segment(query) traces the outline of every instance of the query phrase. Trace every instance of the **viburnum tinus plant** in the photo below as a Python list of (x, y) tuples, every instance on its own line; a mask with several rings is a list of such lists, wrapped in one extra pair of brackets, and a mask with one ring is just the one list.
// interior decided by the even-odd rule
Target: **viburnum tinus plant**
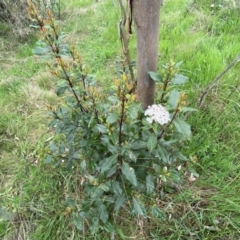
[(181, 181), (180, 166), (189, 160), (182, 152), (188, 145), (191, 135), (191, 128), (184, 119), (185, 112), (194, 111), (194, 109), (187, 107), (186, 93), (177, 91), (179, 85), (184, 84), (188, 78), (178, 73), (180, 64), (172, 61), (162, 67), (161, 73), (149, 72), (150, 76), (157, 83), (156, 100), (155, 104), (144, 110), (132, 90), (136, 84), (130, 80), (126, 65), (123, 67), (120, 76), (114, 78), (110, 89), (104, 90), (90, 73), (76, 49), (62, 42), (64, 37), (49, 11), (47, 20), (39, 19), (36, 8), (30, 3), (28, 13), (40, 30), (38, 45), (34, 52), (39, 55), (55, 57), (56, 63), (56, 68), (51, 67), (51, 73), (59, 79), (56, 91), (60, 104), (56, 107), (50, 107), (51, 120), (50, 127), (54, 130), (55, 136), (50, 145), (50, 150), (45, 162), (53, 162), (57, 165), (63, 162), (71, 169), (74, 165), (79, 167), (82, 187), (84, 191), (84, 198), (81, 203), (75, 203), (74, 206), (78, 206), (78, 210), (74, 215), (74, 222), (80, 230), (86, 221), (93, 231), (98, 231), (99, 227), (105, 228), (109, 231), (113, 229), (115, 218), (121, 209), (129, 209), (133, 215), (146, 216), (151, 215), (157, 217), (161, 216), (162, 212), (155, 199), (160, 198), (160, 191), (164, 182)]

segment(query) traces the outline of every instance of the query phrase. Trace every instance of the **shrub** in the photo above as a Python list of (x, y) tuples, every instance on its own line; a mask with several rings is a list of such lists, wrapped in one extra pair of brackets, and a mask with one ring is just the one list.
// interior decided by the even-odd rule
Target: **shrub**
[(56, 93), (60, 99), (57, 107), (49, 106), (51, 119), (50, 126), (54, 131), (55, 136), (50, 145), (50, 150), (46, 158), (47, 163), (53, 162), (56, 166), (63, 163), (70, 169), (76, 166), (80, 169), (81, 184), (84, 191), (83, 202), (79, 205), (68, 199), (73, 207), (79, 206), (77, 211), (74, 215), (74, 222), (79, 229), (83, 229), (83, 225), (85, 221), (91, 226), (91, 231), (96, 232), (101, 228), (110, 231), (114, 231), (114, 218), (123, 207), (129, 209), (134, 216), (138, 215), (142, 217), (151, 216), (160, 218), (164, 215), (157, 200), (161, 198), (160, 191), (165, 182), (181, 182), (181, 166), (189, 160), (184, 154), (184, 150), (188, 145), (191, 135), (191, 129), (184, 119), (185, 113), (196, 109), (187, 107), (186, 94), (177, 90), (179, 86), (187, 81), (187, 77), (178, 73), (181, 63), (168, 62), (159, 73), (150, 72), (151, 77), (157, 84), (156, 103), (144, 112), (133, 91), (134, 83), (130, 79), (128, 69), (124, 60), (122, 63), (119, 76), (114, 78), (112, 86), (108, 90), (104, 90), (83, 62), (82, 58), (74, 47), (70, 47), (63, 42), (64, 35), (54, 21), (49, 10), (46, 20), (39, 18), (34, 4), (30, 4), (29, 12), (31, 19), (34, 19), (40, 31), (38, 45), (34, 52), (38, 55), (56, 58), (57, 69), (50, 66), (52, 74), (59, 79)]

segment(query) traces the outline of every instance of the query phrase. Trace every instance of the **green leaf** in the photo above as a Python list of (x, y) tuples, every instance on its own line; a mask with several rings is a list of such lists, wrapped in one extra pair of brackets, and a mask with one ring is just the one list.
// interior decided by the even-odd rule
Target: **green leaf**
[(68, 82), (67, 84), (66, 80), (59, 80), (57, 84), (58, 87), (69, 87)]
[(33, 51), (34, 54), (37, 55), (44, 55), (50, 53), (51, 51), (50, 47), (46, 46), (47, 47), (36, 47)]
[(117, 164), (116, 166), (115, 164), (109, 171), (106, 175), (107, 178), (113, 176), (111, 175), (115, 174), (118, 168)]
[(188, 81), (188, 77), (187, 77), (183, 75), (180, 74), (176, 75), (172, 81), (173, 84), (178, 85), (186, 83)]
[(161, 83), (162, 81), (162, 79), (159, 73), (154, 72), (150, 71), (151, 72), (148, 72), (150, 76), (152, 79), (153, 80), (156, 82)]
[(143, 216), (144, 214), (143, 210), (140, 205), (138, 201), (134, 198), (133, 199), (133, 207), (135, 212), (140, 215)]
[(183, 62), (184, 61), (179, 61), (181, 62), (177, 62), (175, 65), (175, 68), (179, 68), (180, 66)]
[(73, 223), (76, 227), (78, 230), (82, 231), (83, 229), (83, 218), (81, 216), (77, 215), (73, 216)]
[(67, 197), (66, 199), (66, 203), (67, 205), (72, 207), (75, 208), (76, 206), (76, 202), (71, 198)]
[(139, 141), (135, 141), (132, 146), (132, 149), (137, 150), (141, 149), (145, 149), (146, 147), (146, 142), (144, 141), (137, 140)]
[(100, 164), (101, 173), (103, 173), (110, 170), (113, 165), (117, 163), (117, 155), (114, 155), (101, 161)]
[(46, 159), (45, 158), (45, 163), (49, 164), (50, 163), (51, 163), (53, 159), (52, 156), (48, 155)]
[(181, 109), (183, 113), (188, 112), (199, 111), (197, 109), (188, 107), (182, 107)]
[(159, 209), (160, 208), (156, 206), (152, 206), (150, 209), (153, 216), (157, 218), (161, 218), (163, 221), (165, 219), (164, 212), (163, 211)]
[(59, 96), (62, 95), (65, 91), (69, 89), (69, 87), (67, 86), (65, 87), (59, 87), (56, 89), (56, 93), (58, 97)]
[(80, 169), (83, 171), (85, 171), (87, 166), (86, 165), (86, 161), (84, 160), (82, 160), (80, 164)]
[(157, 152), (159, 155), (159, 156), (164, 163), (169, 163), (169, 154), (167, 150), (163, 146), (159, 146), (157, 150)]
[(194, 168), (190, 166), (188, 169), (190, 173), (192, 173), (195, 177), (199, 177), (199, 175)]
[(134, 169), (133, 168), (129, 166), (129, 164), (123, 161), (123, 163), (121, 169), (123, 174), (126, 178), (128, 180), (135, 186), (137, 186), (137, 181)]
[(98, 187), (104, 191), (104, 192), (108, 192), (109, 190), (109, 186), (106, 184), (103, 183), (98, 186)]
[(140, 104), (138, 103), (132, 103), (127, 109), (127, 113), (131, 119), (136, 119), (138, 116), (139, 108)]
[(115, 205), (114, 210), (117, 211), (121, 208), (126, 201), (127, 199), (124, 194), (122, 195), (120, 195), (117, 199), (115, 203)]
[(119, 149), (118, 145), (112, 146), (114, 145), (108, 144), (107, 147), (109, 151), (113, 154), (117, 154)]
[(118, 132), (116, 131), (110, 133), (112, 134), (110, 135), (109, 138), (113, 144), (113, 145), (117, 145), (119, 140)]
[(154, 188), (154, 178), (150, 173), (146, 178), (146, 183), (147, 193), (150, 194), (153, 192)]
[(118, 102), (118, 98), (115, 96), (109, 96), (108, 99), (110, 102), (114, 103), (114, 104)]
[(82, 204), (82, 209), (80, 209), (84, 212), (89, 212), (91, 207), (92, 207), (92, 201), (88, 199), (89, 200), (85, 200)]
[(57, 149), (57, 147), (54, 142), (51, 142), (50, 147), (51, 152), (55, 152)]
[(148, 150), (150, 153), (154, 150), (157, 145), (157, 136), (156, 135), (152, 133), (149, 137), (147, 141), (147, 146)]
[(188, 139), (190, 138), (191, 134), (191, 132), (190, 125), (182, 119), (178, 117), (176, 117), (173, 121), (173, 123), (176, 129), (179, 133), (183, 134), (184, 137)]
[(105, 191), (97, 186), (94, 186), (92, 189), (91, 196), (91, 200), (97, 200), (101, 198), (104, 192)]
[(108, 220), (108, 212), (106, 207), (103, 203), (98, 206), (98, 210), (99, 216), (103, 223), (106, 223)]
[(115, 226), (109, 222), (105, 224), (104, 225), (103, 227), (104, 231), (105, 231), (109, 233), (115, 233)]
[(95, 127), (95, 116), (91, 116), (91, 117), (88, 123), (88, 128), (90, 128), (91, 129), (94, 125)]
[(161, 169), (159, 165), (154, 163), (153, 166), (153, 168), (157, 174), (160, 174), (161, 170)]
[(170, 92), (169, 96), (168, 103), (172, 109), (175, 109), (177, 107), (180, 94), (176, 89), (174, 89)]
[(105, 126), (101, 124), (97, 124), (96, 126), (97, 130), (101, 133), (107, 133), (107, 129), (106, 126)]
[(112, 189), (114, 193), (114, 195), (121, 196), (123, 192), (123, 191), (118, 181), (114, 181), (112, 184)]
[(128, 153), (129, 159), (136, 163), (137, 159), (136, 154), (135, 156), (134, 152), (129, 150)]
[(106, 120), (107, 123), (111, 124), (117, 121), (119, 117), (118, 118), (118, 114), (114, 113), (110, 114), (109, 114)]

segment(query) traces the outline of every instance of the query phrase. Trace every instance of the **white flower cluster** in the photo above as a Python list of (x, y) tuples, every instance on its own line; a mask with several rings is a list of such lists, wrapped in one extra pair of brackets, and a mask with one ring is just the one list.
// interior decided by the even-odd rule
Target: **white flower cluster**
[(171, 120), (169, 112), (160, 104), (157, 105), (155, 104), (151, 106), (148, 106), (148, 109), (146, 110), (144, 115), (149, 117), (146, 118), (146, 119), (149, 123), (156, 122), (160, 123), (159, 124), (163, 125), (167, 123)]

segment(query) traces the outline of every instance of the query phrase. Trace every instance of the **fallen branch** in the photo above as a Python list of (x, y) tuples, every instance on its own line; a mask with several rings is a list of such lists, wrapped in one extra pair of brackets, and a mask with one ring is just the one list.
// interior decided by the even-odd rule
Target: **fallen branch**
[(203, 104), (206, 96), (209, 92), (219, 79), (229, 71), (237, 62), (240, 58), (240, 52), (233, 61), (217, 76), (216, 77), (205, 89), (202, 93), (200, 97), (199, 98), (196, 108), (200, 108)]

